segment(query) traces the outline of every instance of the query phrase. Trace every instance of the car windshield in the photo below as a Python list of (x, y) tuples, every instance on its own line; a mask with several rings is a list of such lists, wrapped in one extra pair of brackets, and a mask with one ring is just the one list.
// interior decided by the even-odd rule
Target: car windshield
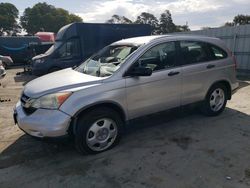
[(47, 55), (53, 54), (51, 53), (54, 51), (61, 46), (62, 42), (61, 41), (57, 41), (44, 53)]
[(138, 46), (128, 45), (112, 45), (104, 48), (96, 54), (94, 55), (83, 63), (80, 66), (76, 68), (76, 70), (85, 74), (86, 74), (99, 77), (104, 77), (111, 76), (115, 71), (119, 69), (119, 68), (126, 58), (138, 48)]

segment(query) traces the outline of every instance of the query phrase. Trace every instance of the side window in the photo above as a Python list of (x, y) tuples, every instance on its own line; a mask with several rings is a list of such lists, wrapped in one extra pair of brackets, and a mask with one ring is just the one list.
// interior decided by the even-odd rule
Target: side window
[(227, 57), (227, 53), (225, 51), (218, 47), (213, 45), (209, 45), (212, 55), (212, 59), (215, 60), (223, 59)]
[(209, 53), (207, 49), (207, 44), (202, 42), (192, 41), (182, 41), (180, 42), (180, 46), (182, 57), (185, 65), (186, 64), (191, 64), (203, 62), (209, 61), (211, 59)]
[(137, 62), (136, 67), (142, 66), (144, 67), (151, 68), (153, 71), (160, 70), (172, 67), (176, 66), (175, 65), (176, 59), (175, 42), (168, 42), (166, 43), (160, 44), (151, 48), (143, 55), (139, 58)]
[(72, 39), (68, 41), (62, 45), (58, 51), (59, 55), (60, 58), (75, 57), (81, 56), (80, 55), (80, 49), (79, 40), (77, 39)]

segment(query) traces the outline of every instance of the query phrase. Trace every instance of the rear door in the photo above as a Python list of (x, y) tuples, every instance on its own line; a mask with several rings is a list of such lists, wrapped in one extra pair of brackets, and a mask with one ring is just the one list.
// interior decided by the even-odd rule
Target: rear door
[(224, 61), (224, 64), (222, 59), (224, 59), (228, 56), (224, 51), (217, 47), (208, 43), (199, 41), (179, 41), (179, 49), (180, 56), (182, 63), (182, 71), (183, 75), (182, 84), (182, 97), (181, 101), (182, 105), (200, 101), (204, 99), (208, 89), (216, 80), (220, 79), (223, 73), (222, 69), (226, 61)]
[(150, 49), (139, 58), (131, 68), (136, 67), (142, 66), (150, 68), (154, 71), (151, 76), (139, 77), (126, 77), (126, 93), (127, 99), (128, 113), (130, 118), (135, 118), (144, 115), (161, 111), (167, 109), (179, 106), (180, 105), (181, 87), (181, 68), (178, 64), (176, 56), (176, 42), (167, 42), (156, 45)]

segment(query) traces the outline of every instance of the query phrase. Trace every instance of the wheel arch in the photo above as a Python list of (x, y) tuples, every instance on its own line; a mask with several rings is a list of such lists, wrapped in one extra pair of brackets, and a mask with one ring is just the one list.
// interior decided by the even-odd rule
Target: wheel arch
[(232, 96), (232, 91), (231, 86), (229, 81), (225, 80), (221, 80), (214, 82), (208, 89), (206, 93), (206, 97), (208, 93), (213, 86), (217, 84), (222, 84), (226, 87), (227, 91), (227, 99), (230, 100)]
[(69, 134), (75, 133), (76, 129), (76, 125), (78, 117), (86, 113), (95, 109), (95, 108), (104, 107), (110, 108), (116, 111), (120, 116), (123, 122), (125, 122), (127, 120), (127, 116), (124, 110), (121, 105), (113, 101), (102, 101), (104, 102), (99, 102), (92, 104), (89, 105), (84, 107), (76, 112), (72, 118), (72, 120), (68, 130)]

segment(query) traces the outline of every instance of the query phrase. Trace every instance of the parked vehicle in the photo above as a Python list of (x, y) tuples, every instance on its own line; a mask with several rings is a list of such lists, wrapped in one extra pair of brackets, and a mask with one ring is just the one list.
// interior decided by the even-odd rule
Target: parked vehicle
[(40, 38), (41, 42), (50, 42), (54, 43), (55, 41), (55, 33), (51, 32), (38, 32), (34, 35)]
[(29, 52), (28, 47), (32, 45), (38, 45), (42, 43), (38, 37), (34, 37), (28, 36), (30, 37), (0, 37), (0, 54), (6, 56), (11, 56), (13, 60), (14, 64), (22, 64), (26, 62), (29, 55)]
[(233, 92), (239, 87), (235, 74), (236, 63), (234, 58), (221, 40), (214, 38), (190, 36), (150, 36), (126, 39), (114, 43), (106, 47), (91, 57), (75, 69), (68, 68), (36, 79), (27, 84), (24, 89), (20, 100), (16, 105), (14, 112), (15, 121), (22, 130), (35, 137), (56, 137), (70, 134), (74, 136), (76, 146), (81, 153), (98, 153), (111, 148), (119, 141), (124, 124), (129, 120), (150, 114), (185, 105), (200, 102), (200, 106), (204, 114), (211, 116), (219, 115), (225, 108), (227, 101), (231, 99)]
[(152, 30), (150, 25), (142, 24), (104, 24), (82, 23), (74, 23), (65, 26), (61, 28), (57, 34), (55, 43), (45, 54), (41, 54), (33, 58), (32, 74), (37, 75), (41, 75), (58, 70), (69, 67), (73, 67), (82, 63), (85, 59), (89, 57), (98, 50), (111, 43), (125, 38), (141, 36), (150, 35)]
[[(22, 64), (26, 63), (33, 58), (35, 54), (39, 54), (44, 53), (55, 43), (51, 42), (45, 42), (47, 43), (41, 42), (41, 41), (39, 37), (29, 36), (24, 37), (20, 36), (16, 37), (10, 36), (6, 37), (0, 37), (0, 54), (6, 56), (10, 56), (12, 59), (14, 64), (12, 65), (18, 64)], [(35, 51), (35, 53), (32, 52)]]
[(9, 66), (13, 65), (13, 61), (11, 57), (9, 56), (4, 56), (0, 55), (0, 58), (1, 64), (4, 68), (8, 68)]

